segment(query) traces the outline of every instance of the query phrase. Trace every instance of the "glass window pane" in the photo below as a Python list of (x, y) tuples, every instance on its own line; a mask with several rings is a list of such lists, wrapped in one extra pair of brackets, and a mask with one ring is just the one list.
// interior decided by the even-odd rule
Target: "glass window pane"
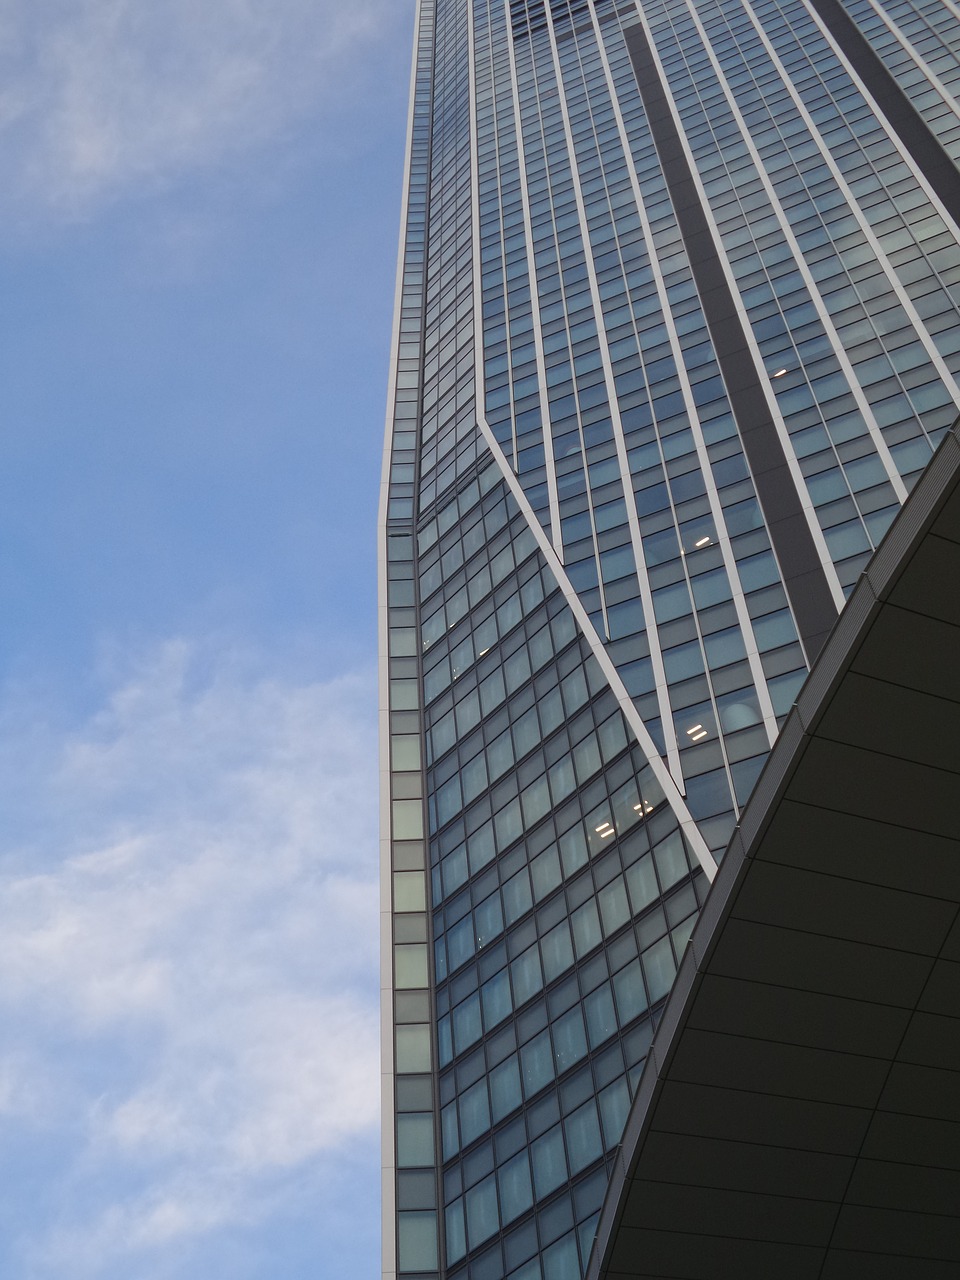
[(551, 847), (534, 859), (530, 865), (530, 871), (535, 901), (539, 902), (551, 892), (562, 881), (559, 858), (556, 847)]
[(523, 823), (520, 806), (519, 799), (515, 798), (496, 814), (494, 819), (497, 847), (502, 852), (515, 840), (523, 834)]
[(456, 1102), (451, 1102), (442, 1109), (441, 1116), (442, 1143), (443, 1157), (445, 1161), (453, 1157), (460, 1150)]
[(420, 739), (418, 735), (395, 735), (391, 737), (392, 760), (392, 766), (395, 771), (411, 771), (418, 770), (421, 764), (420, 747)]
[(562, 921), (541, 940), (541, 948), (545, 981), (549, 983), (572, 965), (574, 961), (568, 922)]
[(602, 1155), (602, 1145), (596, 1104), (592, 1099), (566, 1118), (564, 1124), (572, 1174), (577, 1173)]
[(466, 1241), (463, 1208), (463, 1199), (458, 1199), (452, 1204), (447, 1207), (445, 1213), (445, 1241), (447, 1261), (448, 1265), (453, 1265), (466, 1254)]
[(665, 892), (689, 872), (681, 833), (676, 831), (659, 844), (653, 850), (662, 887)]
[(533, 1193), (527, 1151), (522, 1151), (499, 1169), (498, 1177), (504, 1224), (510, 1222), (531, 1207), (533, 1200)]
[(497, 1122), (521, 1104), (520, 1076), (517, 1056), (514, 1054), (490, 1072), (490, 1091), (493, 1120)]
[(438, 1264), (437, 1223), (435, 1212), (400, 1212), (398, 1216), (399, 1224), (399, 1270), (404, 1271), (423, 1271), (434, 1270)]
[(453, 1058), (452, 1031), (450, 1015), (446, 1015), (438, 1020), (438, 1049), (439, 1061), (441, 1068), (449, 1064)]
[(633, 912), (636, 916), (659, 897), (659, 890), (651, 854), (646, 854), (626, 870), (626, 878)]
[(457, 1055), (481, 1038), (481, 1030), (480, 1002), (478, 993), (474, 993), (453, 1010), (453, 1028), (455, 1051)]
[(581, 1272), (575, 1234), (572, 1232), (544, 1251), (543, 1259), (545, 1272), (552, 1280), (579, 1280)]
[(475, 874), (492, 860), (496, 853), (492, 824), (488, 821), (470, 837), (468, 841), (470, 870), (471, 874)]
[(604, 934), (608, 937), (629, 920), (630, 914), (625, 884), (622, 876), (618, 876), (615, 880), (601, 890), (598, 896), (603, 923)]
[(512, 1012), (511, 995), (507, 971), (504, 969), (488, 981), (481, 989), (484, 1027), (488, 1032)]
[(475, 936), (472, 916), (469, 914), (449, 929), (446, 935), (449, 968), (451, 972), (457, 969), (475, 954)]
[(463, 1146), (467, 1145), (490, 1127), (490, 1117), (486, 1081), (482, 1079), (463, 1093), (459, 1100), (461, 1140)]
[(474, 1248), (494, 1234), (499, 1228), (495, 1177), (491, 1175), (482, 1182), (467, 1192), (465, 1198), (467, 1218), (467, 1231), (470, 1247)]
[(393, 800), (392, 805), (393, 837), (398, 840), (413, 839), (421, 839), (423, 835), (423, 809), (421, 800)]
[(568, 877), (588, 861), (588, 851), (582, 827), (579, 823), (561, 837), (559, 841), (564, 875)]
[(669, 936), (665, 937), (644, 952), (642, 958), (644, 971), (649, 989), (651, 1002), (657, 1001), (668, 993), (675, 977), (676, 968)]
[(511, 924), (531, 908), (533, 902), (529, 879), (529, 874), (526, 868), (522, 868), (519, 872), (504, 884), (502, 892), (505, 916), (507, 924)]
[(555, 1022), (553, 1026), (553, 1034), (555, 1061), (558, 1075), (585, 1056), (587, 1049), (582, 1014), (579, 1007), (575, 1007)]
[(529, 1098), (554, 1079), (553, 1063), (548, 1029), (544, 1031), (526, 1045), (520, 1050), (525, 1097)]
[(428, 1024), (399, 1025), (396, 1029), (396, 1071), (401, 1074), (429, 1072), (431, 1068), (430, 1037)]
[(435, 1164), (433, 1117), (431, 1113), (411, 1113), (397, 1115), (397, 1167), (431, 1167)]
[(542, 989), (543, 982), (538, 947), (533, 945), (512, 963), (511, 970), (514, 992), (515, 1006), (518, 1007)]
[(399, 912), (425, 910), (425, 877), (423, 872), (399, 872), (394, 874), (394, 909)]
[(575, 945), (578, 958), (581, 958), (601, 941), (601, 934), (599, 918), (596, 903), (589, 901), (572, 913), (571, 920)]
[(482, 949), (501, 933), (503, 929), (503, 918), (499, 893), (494, 893), (475, 909), (475, 929), (478, 949)]
[(542, 1280), (542, 1272), (539, 1259), (535, 1258), (509, 1274), (508, 1280)]
[(532, 1144), (531, 1150), (537, 1199), (541, 1199), (566, 1180), (567, 1171), (560, 1125), (559, 1124)]
[(598, 1098), (606, 1150), (617, 1146), (621, 1139), (629, 1110), (630, 1100), (625, 1078), (621, 1077), (601, 1092)]
[(617, 1023), (611, 990), (609, 983), (605, 983), (584, 1000), (584, 1009), (590, 1046), (595, 1047), (617, 1031)]
[(647, 1008), (647, 999), (639, 960), (634, 960), (612, 978), (621, 1027), (624, 1027)]
[(395, 946), (396, 989), (422, 988), (428, 986), (427, 967), (427, 944), (404, 944)]

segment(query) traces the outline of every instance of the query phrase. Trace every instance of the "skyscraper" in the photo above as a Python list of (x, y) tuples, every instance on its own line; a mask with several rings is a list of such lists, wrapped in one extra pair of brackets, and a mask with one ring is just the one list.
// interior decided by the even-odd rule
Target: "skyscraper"
[(777, 734), (848, 595), (960, 407), (960, 176), (960, 19), (951, 0), (419, 0), (381, 514), (384, 1088), (384, 1273), (426, 1280), (578, 1280), (586, 1266), (612, 1163), (661, 1010), (722, 854)]

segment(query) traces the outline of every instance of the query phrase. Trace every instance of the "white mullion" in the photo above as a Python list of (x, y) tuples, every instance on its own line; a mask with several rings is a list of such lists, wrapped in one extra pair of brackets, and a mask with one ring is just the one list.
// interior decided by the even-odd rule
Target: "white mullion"
[[(556, 580), (579, 627), (603, 673), (625, 719), (647, 761), (708, 881), (714, 880), (718, 866), (656, 746), (576, 591), (570, 582), (551, 541), (532, 508), (515, 473), (509, 464), (484, 414), (480, 413), (478, 401), (477, 422), (488, 448), (515, 502), (524, 516), (545, 561)], [(480, 229), (478, 196), (479, 192), (476, 121), (476, 105), (471, 94), (472, 175), (474, 198), (472, 202), (474, 269), (474, 321), (476, 329), (482, 319), (482, 287), (479, 270)]]
[[(669, 109), (687, 162), (687, 166), (714, 243), (720, 265), (750, 353), (756, 368), (763, 371), (765, 364), (735, 278), (723, 247), (718, 227), (698, 170), (646, 17), (638, 0), (635, 23), (643, 28), (651, 57), (655, 63)], [(785, 460), (825, 576), (830, 593), (839, 614), (845, 603), (845, 595), (820, 525), (776, 398), (766, 379), (762, 377), (759, 382), (771, 421), (780, 441)], [(808, 666), (816, 655), (807, 654)], [(773, 553), (783, 578), (774, 546)], [(802, 635), (799, 642), (806, 652)]]
[[(594, 12), (596, 37), (639, 215), (665, 325), (667, 329), (688, 416), (725, 567), (730, 583), (737, 616), (743, 635), (752, 677), (756, 688), (769, 743), (773, 745), (779, 731), (745, 597), (740, 581), (719, 495), (715, 482), (709, 456), (673, 316), (659, 260), (653, 246), (653, 237), (636, 169), (631, 161), (631, 148), (605, 46)], [(679, 534), (679, 526), (671, 495), (670, 500)], [(715, 703), (711, 682), (710, 698)]]
[[(632, 484), (610, 355), (604, 339), (605, 329), (600, 295), (579, 174), (579, 167), (567, 105), (552, 13), (549, 5), (545, 5), (548, 31), (569, 158), (573, 190), (576, 204), (592, 301), (597, 324), (599, 346), (624, 496), (633, 494)], [(630, 532), (655, 681), (667, 759), (679, 787), (683, 789), (683, 776), (664, 664), (655, 621), (655, 615), (643, 552), (641, 535), (635, 501), (629, 500), (626, 504)], [(585, 466), (585, 476), (589, 490), (589, 469)], [(601, 597), (604, 598), (603, 579), (600, 575)]]

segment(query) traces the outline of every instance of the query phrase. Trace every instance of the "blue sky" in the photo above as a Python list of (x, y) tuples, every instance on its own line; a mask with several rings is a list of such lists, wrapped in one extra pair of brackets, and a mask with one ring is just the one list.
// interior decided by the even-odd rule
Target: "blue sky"
[(0, 965), (0, 1274), (7, 1280), (252, 1280), (374, 1276), (378, 1263), (375, 644), (375, 524), (414, 0), (4, 0), (0, 7), (0, 295), (4, 307), (0, 348)]

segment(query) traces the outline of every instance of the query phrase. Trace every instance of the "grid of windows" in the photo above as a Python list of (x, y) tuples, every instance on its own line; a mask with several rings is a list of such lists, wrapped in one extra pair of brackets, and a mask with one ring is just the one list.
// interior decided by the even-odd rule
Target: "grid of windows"
[[(959, 237), (803, 0), (644, 0), (642, 14), (633, 0), (419, 0), (394, 376), (382, 508), (388, 1046), (385, 1163), (389, 1275), (424, 1280), (580, 1280), (612, 1161), (663, 1003), (708, 887), (688, 826), (719, 856), (808, 667), (769, 527), (776, 518), (747, 459), (735, 389), (698, 291), (693, 247), (674, 207), (660, 141), (646, 113), (626, 35), (641, 22), (708, 218), (711, 252), (728, 282), (828, 581), (849, 590), (960, 404)], [(959, 136), (945, 105), (958, 80), (953, 22), (933, 0), (846, 0), (846, 7), (948, 150)]]
[[(477, 6), (478, 155), (487, 417), (544, 524), (551, 480), (557, 496), (560, 540), (567, 575), (583, 600), (661, 752), (674, 743), (677, 771), (694, 791), (715, 797), (723, 776), (738, 801), (746, 796), (770, 740), (760, 731), (753, 765), (728, 759), (718, 728), (721, 699), (765, 707), (771, 720), (786, 709), (806, 667), (762, 520), (660, 170), (621, 42), (613, 59), (602, 53), (588, 5), (576, 32), (562, 24), (575, 13), (555, 3), (512, 47), (502, 5)], [(728, 799), (710, 842), (722, 848), (734, 811)], [(632, 172), (625, 146), (643, 133), (644, 163)], [(597, 5), (598, 22), (616, 17), (612, 5)], [(542, 352), (545, 374), (538, 377), (537, 354)], [(739, 507), (728, 525), (726, 506)], [(694, 751), (709, 736), (711, 747)]]
[(610, 1150), (616, 1146), (658, 1006), (668, 990), (704, 891), (706, 879), (690, 860), (680, 827), (541, 554), (522, 513), (506, 492), (496, 466), (488, 466), (419, 526), (418, 548), (433, 945), (446, 1253), (450, 1277), (467, 1274), (465, 1259), (479, 1251), (490, 1274), (508, 1275), (554, 1244), (557, 1223), (568, 1223), (563, 1237), (571, 1266), (585, 1264), (577, 1233), (591, 1235)]
[(960, 164), (960, 19), (953, 8), (936, 0), (895, 0), (891, 3), (880, 3), (876, 0), (846, 0), (844, 7), (861, 32), (887, 67), (951, 159)]
[(956, 241), (803, 4), (728, 1), (720, 4), (650, 3), (643, 7), (761, 357), (775, 382), (778, 405), (841, 582), (849, 590), (899, 505), (888, 458), (904, 481), (914, 480), (957, 411), (957, 387), (931, 363), (931, 348), (956, 370), (955, 333), (944, 340), (918, 332), (917, 317), (955, 313)]

